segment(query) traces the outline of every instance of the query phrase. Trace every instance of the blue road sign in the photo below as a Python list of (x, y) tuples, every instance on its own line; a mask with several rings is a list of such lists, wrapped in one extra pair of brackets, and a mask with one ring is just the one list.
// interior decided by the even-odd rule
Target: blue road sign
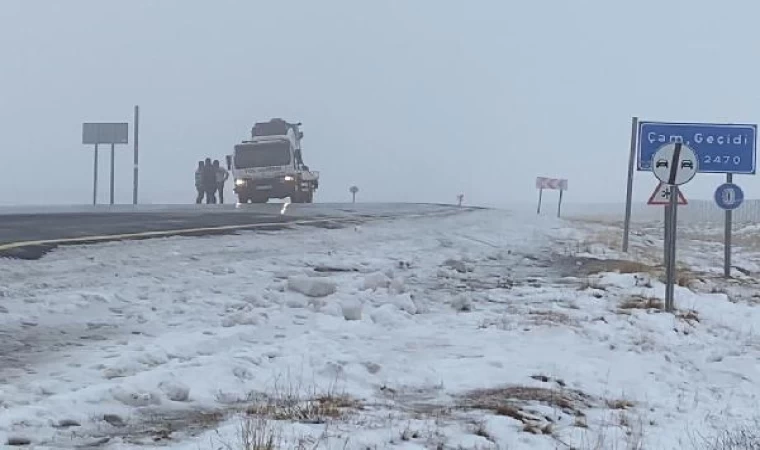
[(742, 190), (738, 185), (731, 183), (725, 183), (717, 187), (714, 196), (716, 204), (721, 208), (725, 210), (732, 210), (738, 208), (743, 202), (744, 198), (744, 194)]
[(708, 124), (686, 123), (645, 122), (641, 121), (639, 125), (637, 141), (638, 171), (652, 171), (652, 159), (656, 151), (666, 144), (674, 142), (681, 142), (692, 148), (699, 158), (698, 172), (707, 173), (756, 174), (756, 146), (757, 124)]

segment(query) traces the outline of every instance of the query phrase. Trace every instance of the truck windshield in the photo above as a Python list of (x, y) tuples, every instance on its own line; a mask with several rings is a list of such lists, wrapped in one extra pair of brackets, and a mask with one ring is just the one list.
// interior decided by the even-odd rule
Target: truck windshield
[(263, 122), (255, 123), (253, 130), (253, 136), (262, 136), (285, 135), (287, 134), (289, 127), (287, 123), (283, 121), (274, 120), (269, 122)]
[(275, 166), (282, 166), (289, 165), (291, 161), (289, 142), (270, 142), (272, 143), (248, 144), (239, 145), (235, 146), (234, 166), (240, 169)]

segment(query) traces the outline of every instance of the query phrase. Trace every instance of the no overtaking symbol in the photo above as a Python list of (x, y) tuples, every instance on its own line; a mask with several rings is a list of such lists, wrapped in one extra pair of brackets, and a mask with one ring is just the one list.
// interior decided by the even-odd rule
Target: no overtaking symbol
[(654, 174), (662, 183), (674, 186), (682, 185), (692, 180), (698, 171), (699, 162), (695, 152), (689, 147), (682, 143), (678, 142), (665, 145), (658, 150), (653, 157), (652, 165)]

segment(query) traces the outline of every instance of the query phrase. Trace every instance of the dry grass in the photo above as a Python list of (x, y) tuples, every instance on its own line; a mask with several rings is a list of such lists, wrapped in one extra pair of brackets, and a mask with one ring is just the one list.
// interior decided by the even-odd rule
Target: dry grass
[(554, 310), (528, 310), (527, 320), (536, 325), (556, 325), (577, 326), (578, 324), (576, 320), (572, 318), (566, 313)]
[(619, 309), (624, 310), (640, 309), (645, 310), (664, 310), (664, 304), (662, 300), (654, 297), (647, 297), (638, 295), (634, 295), (623, 300), (618, 306)]
[(699, 313), (695, 310), (681, 310), (676, 313), (676, 317), (681, 320), (693, 326), (700, 322)]
[(755, 450), (760, 449), (760, 433), (757, 426), (742, 426), (729, 430), (724, 431), (717, 436), (709, 439), (701, 437), (700, 440), (701, 442), (692, 446), (699, 450)]
[(249, 405), (246, 411), (248, 415), (265, 417), (276, 420), (283, 420), (313, 424), (324, 424), (331, 420), (343, 418), (350, 411), (362, 408), (361, 402), (337, 390), (334, 384), (324, 389), (314, 385), (305, 388), (300, 379), (293, 380), (289, 377), (283, 381), (280, 377), (276, 379), (273, 386), (268, 392), (249, 394)]
[(611, 259), (575, 258), (578, 272), (584, 276), (588, 276), (608, 272), (617, 272), (623, 274), (631, 274), (642, 273), (654, 275), (661, 271), (658, 267), (636, 261)]
[(529, 405), (533, 402), (559, 409), (566, 414), (578, 417), (585, 416), (583, 410), (591, 406), (592, 402), (591, 397), (577, 390), (563, 389), (562, 390), (537, 387), (515, 386), (476, 390), (468, 393), (460, 398), (460, 407), (490, 411), (495, 414), (509, 417), (523, 423), (523, 431), (535, 434), (553, 435), (553, 419), (530, 410)]
[(361, 409), (361, 402), (345, 394), (338, 394), (330, 392), (318, 394), (305, 395), (295, 392), (279, 391), (272, 395), (268, 394), (257, 395), (253, 400), (253, 404), (247, 408), (246, 413), (251, 416), (264, 417), (275, 420), (284, 420), (312, 424), (325, 424), (332, 420), (344, 418), (350, 411)]
[[(237, 442), (233, 444), (219, 440), (214, 447), (219, 450), (283, 450), (287, 449), (292, 450), (316, 450), (323, 444), (327, 444), (328, 434), (327, 426), (322, 434), (316, 437), (302, 437), (294, 441), (288, 442), (284, 438), (281, 425), (277, 422), (261, 416), (247, 417), (239, 424)], [(344, 449), (349, 444), (346, 439)]]
[(629, 400), (623, 399), (619, 399), (615, 400), (607, 400), (606, 403), (609, 409), (618, 410), (626, 410), (634, 407), (635, 403)]
[(248, 417), (242, 423), (239, 430), (240, 438), (240, 446), (239, 450), (274, 450), (280, 447), (282, 440), (282, 435), (281, 430), (277, 424), (268, 420), (263, 417), (256, 417), (252, 418)]
[(575, 450), (644, 450), (644, 426), (643, 421), (639, 418), (630, 416), (624, 410), (615, 416), (612, 416), (598, 427), (593, 430), (587, 428), (582, 441), (579, 447), (571, 447)]

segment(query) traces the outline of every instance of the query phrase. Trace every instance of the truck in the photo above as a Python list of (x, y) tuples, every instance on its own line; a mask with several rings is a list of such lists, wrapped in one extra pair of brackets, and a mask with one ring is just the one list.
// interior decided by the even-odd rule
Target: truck
[(256, 122), (251, 130), (251, 140), (245, 140), (234, 146), (233, 154), (226, 156), (227, 167), (234, 182), (234, 191), (238, 198), (239, 203), (265, 203), (270, 199), (280, 199), (289, 198), (292, 203), (313, 203), (314, 194), (319, 185), (319, 172), (312, 171), (303, 162), (301, 142), (304, 134), (300, 129), (301, 123), (290, 123), (280, 118), (274, 118), (266, 122)]

